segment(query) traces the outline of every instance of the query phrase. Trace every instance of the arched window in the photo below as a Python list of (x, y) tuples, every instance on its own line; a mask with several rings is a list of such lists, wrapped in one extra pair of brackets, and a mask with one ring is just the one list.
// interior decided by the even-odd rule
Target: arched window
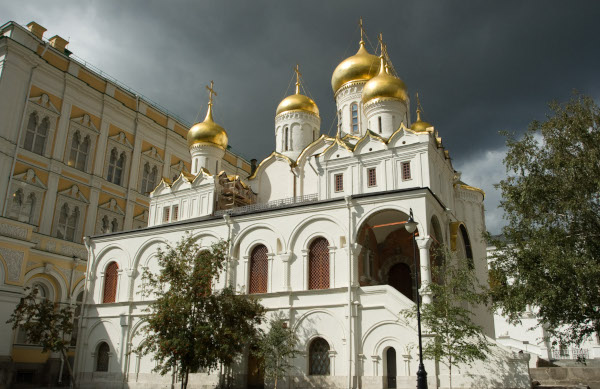
[(112, 222), (111, 223), (111, 232), (115, 232), (119, 231), (118, 228), (118, 222), (116, 218), (113, 218)]
[(119, 156), (117, 149), (113, 148), (111, 151), (109, 161), (107, 180), (117, 185), (121, 185), (125, 163), (125, 154), (123, 151)]
[(72, 211), (66, 202), (61, 208), (61, 209), (58, 221), (57, 234), (57, 238), (73, 241), (75, 240), (75, 235), (77, 228), (79, 222), (80, 212), (78, 207), (74, 207)]
[(143, 169), (142, 180), (141, 189), (143, 193), (148, 193), (148, 183), (150, 172), (150, 166), (148, 162), (147, 161), (144, 165)]
[(351, 104), (351, 116), (352, 132), (354, 133), (358, 133), (359, 131), (358, 109), (358, 104), (356, 102)]
[(284, 129), (284, 150), (287, 151), (289, 150), (289, 129), (290, 128), (286, 127)]
[(85, 136), (82, 141), (82, 138), (80, 131), (76, 131), (73, 136), (71, 144), (71, 150), (69, 156), (68, 165), (74, 167), (79, 170), (85, 171), (89, 149), (90, 143), (90, 136)]
[(109, 220), (107, 215), (105, 215), (102, 219), (102, 223), (101, 232), (104, 233), (109, 233), (110, 231)]
[(309, 350), (309, 375), (330, 375), (330, 364), (329, 353), (330, 347), (327, 341), (322, 338), (315, 338), (311, 343)]
[(18, 220), (22, 222), (32, 224), (34, 221), (34, 214), (36, 202), (36, 196), (34, 192), (30, 193), (25, 199), (25, 194), (22, 189), (18, 189), (12, 196), (12, 200), (9, 211), (9, 217), (13, 219)]
[(118, 278), (118, 266), (116, 262), (111, 262), (107, 267), (105, 272), (104, 279), (104, 284), (103, 303), (112, 303), (116, 302), (116, 298)]
[(33, 224), (35, 206), (36, 204), (36, 197), (35, 193), (30, 193), (25, 204), (24, 205), (22, 213), (20, 218), (18, 219), (20, 220), (28, 223)]
[(266, 246), (262, 245), (258, 245), (252, 250), (250, 258), (250, 267), (249, 292), (250, 294), (259, 293), (267, 293), (268, 275), (268, 259)]
[(10, 212), (10, 218), (16, 219), (18, 220), (20, 216), (21, 210), (23, 203), (24, 194), (22, 190), (20, 189), (19, 189), (13, 194), (11, 207)]
[(387, 388), (397, 388), (396, 379), (397, 374), (396, 363), (396, 352), (393, 347), (389, 347), (386, 352), (386, 371), (387, 379), (388, 383)]
[(381, 117), (378, 117), (378, 127), (379, 133), (382, 133), (382, 121)]
[(474, 269), (475, 265), (474, 264), (472, 250), (470, 240), (465, 226), (461, 224), (460, 227), (461, 236), (464, 243), (465, 254), (471, 269)]
[(309, 289), (327, 289), (330, 285), (329, 252), (329, 242), (324, 238), (321, 237), (316, 239), (310, 244), (309, 251)]
[(30, 151), (33, 151), (33, 146), (39, 119), (36, 112), (32, 112), (29, 117), (27, 128), (24, 141), (23, 148)]
[(109, 362), (109, 358), (110, 348), (106, 342), (102, 342), (98, 347), (96, 355), (96, 372), (108, 372)]
[(155, 188), (157, 184), (158, 170), (157, 165), (153, 166), (152, 170), (149, 176), (147, 192), (151, 192)]

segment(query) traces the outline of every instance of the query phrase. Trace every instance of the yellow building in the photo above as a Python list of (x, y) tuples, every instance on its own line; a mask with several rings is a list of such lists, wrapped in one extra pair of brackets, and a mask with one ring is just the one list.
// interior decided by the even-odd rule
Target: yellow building
[[(37, 285), (44, 295), (57, 303), (77, 305), (81, 300), (87, 261), (84, 236), (146, 227), (149, 202), (148, 194), (163, 178), (170, 180), (191, 169), (186, 137), (189, 125), (157, 105), (75, 57), (66, 47), (69, 42), (57, 35), (45, 40), (43, 36), (46, 29), (32, 21), (26, 28), (12, 21), (0, 26), (0, 210), (0, 334), (0, 387), (36, 384), (56, 384), (62, 366), (59, 356), (43, 354), (39, 346), (27, 344), (24, 334), (12, 330), (6, 322), (27, 286)], [(228, 174), (248, 176), (251, 169), (249, 162), (226, 149), (221, 168)]]

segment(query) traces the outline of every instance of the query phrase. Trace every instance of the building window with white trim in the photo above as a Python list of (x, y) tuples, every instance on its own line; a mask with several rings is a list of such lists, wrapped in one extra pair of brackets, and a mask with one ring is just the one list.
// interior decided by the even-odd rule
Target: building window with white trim
[(172, 213), (171, 220), (173, 221), (177, 221), (178, 219), (178, 205), (173, 205), (172, 208)]
[(337, 192), (342, 192), (344, 188), (343, 187), (343, 174), (341, 173), (339, 174), (335, 174), (334, 177), (334, 191)]
[(118, 153), (117, 148), (113, 148), (110, 153), (108, 168), (107, 180), (115, 184), (120, 185), (122, 184), (123, 175), (126, 157), (124, 152)]
[(170, 206), (169, 208), (168, 206), (163, 208), (163, 222), (165, 223), (169, 222), (170, 212)]
[(351, 104), (351, 116), (352, 132), (354, 133), (358, 133), (359, 131), (359, 126), (358, 109), (358, 105), (356, 102)]
[(38, 154), (43, 155), (44, 153), (50, 125), (50, 121), (48, 117), (45, 117), (39, 124), (39, 117), (37, 112), (32, 112), (29, 117), (27, 128), (23, 145), (23, 148)]
[(156, 165), (151, 166), (149, 162), (146, 162), (143, 167), (141, 189), (142, 193), (146, 194), (146, 195), (153, 191), (157, 184), (158, 173), (158, 169)]
[(75, 232), (76, 232), (80, 216), (79, 207), (75, 206), (71, 208), (66, 202), (61, 208), (60, 213), (58, 220), (57, 237), (60, 239), (71, 241), (75, 241)]
[(411, 178), (411, 169), (410, 162), (402, 162), (401, 166), (402, 174), (402, 180), (410, 180)]
[(377, 186), (376, 168), (368, 168), (367, 171), (367, 183), (368, 187), (373, 187)]
[(71, 148), (68, 161), (68, 165), (82, 171), (86, 171), (87, 162), (90, 148), (91, 140), (89, 135), (83, 136), (79, 131), (75, 131), (72, 138), (71, 144)]
[(31, 192), (27, 196), (22, 189), (18, 189), (13, 195), (12, 202), (9, 215), (10, 218), (26, 223), (33, 224), (34, 219), (37, 200), (35, 193)]

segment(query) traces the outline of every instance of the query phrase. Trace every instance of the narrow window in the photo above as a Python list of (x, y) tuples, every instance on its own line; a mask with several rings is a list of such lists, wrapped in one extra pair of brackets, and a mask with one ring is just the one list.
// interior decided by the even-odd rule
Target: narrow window
[(309, 289), (328, 289), (330, 285), (329, 250), (329, 242), (324, 238), (321, 237), (314, 240), (309, 247)]
[(79, 219), (79, 208), (75, 207), (69, 216), (67, 221), (66, 228), (65, 239), (70, 241), (74, 241), (75, 239), (75, 235), (76, 229)]
[(107, 175), (107, 179), (109, 182), (113, 182), (116, 167), (118, 155), (116, 148), (113, 148), (110, 153), (108, 169)]
[(21, 210), (23, 203), (24, 194), (22, 190), (18, 189), (13, 195), (11, 209), (10, 214), (10, 218), (12, 218), (18, 220), (20, 217)]
[(379, 133), (382, 133), (382, 122), (381, 117), (378, 117), (378, 127)]
[(38, 154), (43, 155), (45, 147), (46, 139), (48, 134), (48, 130), (50, 125), (49, 118), (45, 117), (37, 129), (34, 143), (34, 147), (33, 151)]
[(219, 170), (219, 161), (216, 161), (215, 168), (215, 174), (218, 174)]
[(411, 178), (411, 173), (410, 162), (402, 162), (402, 166), (401, 164), (402, 170), (402, 179), (405, 180), (410, 180)]
[(147, 191), (148, 193), (153, 191), (157, 184), (158, 173), (158, 169), (157, 166), (153, 166), (152, 170), (149, 176), (148, 182), (148, 186)]
[(163, 210), (163, 222), (165, 223), (169, 222), (169, 218), (170, 208), (168, 207), (164, 207)]
[(354, 102), (351, 106), (351, 114), (352, 132), (354, 133), (358, 133), (359, 131), (358, 118), (358, 104)]
[(36, 202), (36, 196), (34, 193), (30, 193), (25, 204), (24, 203), (24, 208), (20, 220), (26, 222), (30, 224), (34, 224), (34, 213)]
[(197, 174), (198, 172), (198, 158), (194, 159), (194, 174)]
[(259, 293), (267, 293), (268, 275), (268, 259), (266, 246), (262, 245), (258, 245), (252, 250), (250, 258), (250, 265), (249, 292), (250, 294)]
[(65, 239), (65, 234), (67, 222), (67, 220), (69, 216), (69, 208), (68, 204), (65, 203), (61, 208), (61, 210), (59, 216), (57, 232), (57, 237), (61, 239)]
[(343, 174), (335, 174), (334, 177), (334, 188), (335, 192), (339, 192), (343, 191)]
[(174, 205), (172, 208), (172, 221), (177, 221), (178, 219), (178, 205)]
[(96, 372), (108, 372), (109, 362), (109, 354), (110, 350), (108, 345), (106, 342), (102, 342), (98, 347), (96, 361)]
[(116, 302), (116, 298), (118, 278), (118, 272), (119, 268), (116, 262), (111, 262), (107, 267), (105, 273), (104, 284), (103, 299), (103, 303), (112, 303)]
[(376, 174), (376, 168), (368, 168), (367, 171), (367, 175), (368, 187), (373, 187), (377, 185)]
[(330, 362), (329, 353), (330, 347), (327, 341), (322, 338), (315, 338), (311, 343), (309, 350), (309, 375), (330, 375)]
[(287, 126), (284, 130), (284, 150), (287, 151), (289, 150), (289, 130)]
[(69, 156), (68, 165), (72, 167), (76, 166), (77, 157), (79, 149), (80, 141), (80, 132), (76, 131), (73, 135), (71, 146), (71, 150)]
[(110, 226), (109, 219), (107, 215), (105, 215), (102, 219), (102, 223), (101, 232), (104, 233), (109, 233), (110, 231)]
[(342, 110), (339, 110), (338, 113), (338, 129), (341, 129), (342, 125)]
[(119, 157), (119, 158), (116, 163), (114, 179), (113, 183), (118, 184), (116, 185), (121, 185), (122, 183), (123, 172), (125, 164), (125, 154), (126, 153), (122, 152)]
[(148, 162), (147, 161), (144, 165), (143, 169), (142, 180), (141, 188), (143, 193), (147, 194), (149, 192), (148, 187), (148, 183), (150, 172), (150, 166)]
[(112, 222), (111, 223), (111, 232), (118, 232), (118, 222), (116, 218), (113, 218)]
[(78, 170), (85, 171), (87, 163), (88, 154), (91, 141), (89, 136), (86, 136), (79, 146), (78, 154), (77, 159), (76, 166), (75, 166)]
[(27, 128), (24, 141), (23, 148), (30, 151), (33, 151), (33, 145), (37, 126), (39, 121), (38, 116), (36, 112), (32, 112), (29, 117)]

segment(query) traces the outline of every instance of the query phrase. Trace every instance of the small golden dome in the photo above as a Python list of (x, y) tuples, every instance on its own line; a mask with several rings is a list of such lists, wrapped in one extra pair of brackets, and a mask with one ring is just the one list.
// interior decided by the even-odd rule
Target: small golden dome
[(203, 122), (197, 123), (191, 127), (187, 134), (188, 147), (191, 147), (197, 144), (212, 144), (222, 149), (226, 149), (228, 144), (228, 137), (225, 129), (214, 122), (212, 115), (212, 102), (210, 102), (208, 108), (207, 115)]
[(295, 69), (296, 75), (296, 90), (294, 95), (288, 96), (281, 101), (277, 108), (275, 116), (285, 112), (298, 111), (304, 111), (319, 116), (319, 111), (318, 107), (314, 101), (310, 98), (304, 95), (300, 94), (300, 75), (299, 66), (297, 65)]
[[(428, 128), (433, 127), (433, 125), (427, 122), (421, 120), (420, 114), (422, 110), (418, 107), (416, 111), (417, 115), (417, 120), (411, 124), (411, 125), (410, 129), (415, 132), (425, 132)], [(419, 106), (421, 105), (418, 102)]]
[(315, 114), (317, 116), (319, 116), (319, 110), (316, 104), (313, 100), (308, 97), (301, 94), (294, 94), (287, 97), (281, 101), (277, 108), (276, 112), (276, 116), (282, 113), (292, 111), (300, 110)]
[(384, 60), (383, 55), (380, 58), (380, 69), (379, 74), (368, 81), (365, 85), (362, 92), (362, 100), (363, 104), (376, 99), (391, 99), (400, 100), (406, 102), (408, 99), (407, 90), (406, 86), (402, 80), (388, 73), (387, 67)]
[(364, 41), (361, 40), (359, 49), (356, 54), (342, 61), (336, 68), (333, 73), (331, 83), (334, 94), (344, 85), (353, 81), (367, 81), (376, 76), (379, 70), (379, 64), (378, 57), (369, 53), (364, 46)]

